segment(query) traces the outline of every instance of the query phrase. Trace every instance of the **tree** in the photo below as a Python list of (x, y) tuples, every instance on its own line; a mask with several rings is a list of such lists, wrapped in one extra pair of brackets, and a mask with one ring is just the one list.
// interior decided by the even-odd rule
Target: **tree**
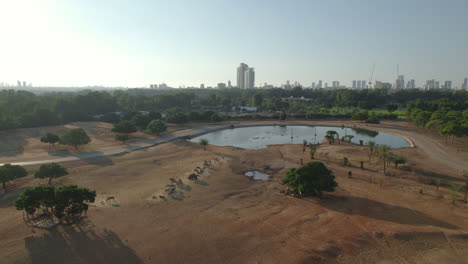
[(127, 134), (132, 133), (137, 131), (135, 124), (134, 125), (131, 121), (125, 120), (123, 120), (116, 124), (115, 124), (111, 131), (114, 132), (119, 133), (123, 133)]
[(148, 125), (152, 120), (149, 116), (150, 115), (144, 115), (140, 113), (138, 113), (138, 114), (132, 117), (131, 122), (137, 127), (141, 129), (143, 129), (147, 127)]
[(115, 140), (120, 141), (121, 141), (124, 145), (129, 138), (129, 135), (127, 134), (116, 134), (114, 137)]
[(47, 178), (49, 179), (48, 184), (50, 185), (53, 178), (56, 178), (68, 175), (68, 171), (63, 167), (56, 163), (52, 163), (48, 164), (45, 164), (41, 165), (39, 169), (34, 175), (35, 178), (39, 178), (42, 179)]
[(54, 187), (45, 185), (37, 186), (38, 187), (29, 188), (20, 194), (18, 198), (15, 202), (15, 206), (17, 210), (24, 210), (26, 213), (27, 219), (34, 218), (37, 211), (42, 215), (43, 214), (52, 217), (55, 200)]
[(407, 161), (406, 157), (402, 156), (403, 155), (393, 154), (393, 153), (389, 156), (389, 160), (393, 163), (395, 164), (395, 167), (396, 169), (399, 164), (405, 164)]
[(52, 133), (48, 133), (44, 136), (40, 138), (41, 142), (51, 144), (49, 145), (54, 145), (55, 143), (59, 142), (60, 138), (58, 135)]
[(398, 105), (396, 104), (389, 104), (385, 107), (387, 107), (387, 111), (391, 113), (392, 112), (396, 111), (398, 109)]
[(214, 113), (211, 117), (211, 121), (214, 122), (220, 122), (224, 119), (223, 118), (220, 114), (216, 113)]
[(91, 142), (91, 140), (85, 131), (81, 128), (76, 128), (78, 129), (73, 129), (65, 133), (60, 139), (60, 143), (66, 145), (72, 146), (76, 148), (78, 150), (79, 146), (87, 144)]
[(287, 116), (286, 112), (284, 111), (282, 111), (279, 117), (280, 120), (282, 121), (286, 120)]
[(285, 176), (282, 181), (295, 191), (297, 191), (300, 196), (308, 195), (321, 196), (322, 191), (333, 192), (337, 186), (337, 184), (334, 179), (335, 178), (331, 170), (330, 170), (321, 162), (310, 162), (297, 169), (295, 168), (290, 169)]
[(78, 188), (77, 185), (69, 185), (60, 187), (55, 191), (55, 208), (54, 213), (57, 218), (61, 220), (65, 220), (66, 222), (71, 223), (77, 220), (81, 217), (82, 213), (87, 211), (89, 206), (88, 203), (92, 203), (95, 201), (96, 193), (95, 191), (91, 191), (86, 188)]
[(310, 145), (310, 155), (311, 159), (314, 159), (315, 154), (317, 150), (317, 145)]
[(148, 115), (150, 118), (150, 120), (162, 119), (162, 114), (158, 112), (151, 111), (151, 113), (150, 111)]
[(335, 136), (338, 140), (339, 136), (339, 135), (336, 131), (332, 130), (330, 130), (326, 131), (325, 139), (326, 138), (328, 140), (329, 144), (333, 144), (335, 141)]
[(362, 122), (367, 119), (369, 118), (369, 114), (368, 111), (357, 111), (352, 114), (351, 119), (356, 120), (360, 120)]
[(96, 192), (85, 188), (79, 188), (75, 185), (69, 185), (60, 187), (57, 189), (51, 186), (38, 186), (33, 188), (29, 188), (24, 191), (15, 202), (16, 209), (26, 211), (27, 219), (34, 218), (37, 211), (42, 215), (48, 216), (53, 220), (54, 215), (59, 221), (65, 221), (68, 223), (72, 223), (77, 220), (79, 220), (83, 212), (87, 212), (90, 203), (95, 202)]
[(455, 121), (451, 121), (447, 123), (442, 125), (439, 129), (439, 133), (443, 135), (451, 135), (452, 137), (452, 145), (454, 142), (454, 138), (455, 136), (459, 137), (463, 136), (466, 132), (463, 127), (461, 123), (462, 122)]
[(1, 166), (0, 167), (0, 182), (2, 182), (2, 186), (5, 192), (6, 192), (6, 182), (19, 178), (24, 177), (27, 175), (27, 171), (21, 166), (19, 165), (5, 164)]
[(380, 158), (383, 162), (383, 168), (384, 174), (386, 171), (386, 166), (389, 159), (391, 155), (392, 155), (390, 151), (391, 147), (387, 145), (383, 144), (385, 145), (382, 145), (378, 146), (377, 151), (377, 153)]
[(379, 124), (380, 122), (380, 121), (377, 116), (373, 111), (365, 121), (365, 123), (375, 124)]
[(207, 139), (203, 138), (202, 137), (199, 141), (199, 143), (202, 147), (203, 145), (204, 150), (206, 150), (206, 147), (208, 144), (209, 143)]
[(376, 146), (376, 142), (372, 141), (369, 141), (367, 145), (369, 150), (369, 163), (371, 162), (373, 155), (374, 157)]
[(153, 120), (148, 124), (147, 129), (148, 132), (154, 134), (158, 135), (163, 132), (167, 130), (167, 128), (164, 122), (158, 119), (159, 120)]

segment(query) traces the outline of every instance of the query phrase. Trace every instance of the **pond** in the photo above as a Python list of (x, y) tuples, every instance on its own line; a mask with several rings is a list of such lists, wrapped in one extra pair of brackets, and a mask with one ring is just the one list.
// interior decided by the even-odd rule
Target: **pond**
[(197, 142), (202, 138), (208, 139), (209, 144), (223, 146), (232, 146), (250, 149), (258, 149), (265, 148), (269, 145), (278, 144), (302, 144), (304, 140), (310, 143), (317, 143), (322, 142), (328, 130), (333, 130), (337, 132), (340, 138), (346, 135), (353, 136), (351, 142), (358, 144), (361, 139), (366, 145), (368, 141), (374, 141), (380, 145), (385, 144), (395, 148), (401, 148), (410, 147), (410, 144), (402, 137), (386, 133), (373, 131), (372, 130), (335, 127), (317, 126), (283, 126), (277, 125), (275, 126), (261, 126), (230, 128), (208, 133), (191, 139), (192, 142)]

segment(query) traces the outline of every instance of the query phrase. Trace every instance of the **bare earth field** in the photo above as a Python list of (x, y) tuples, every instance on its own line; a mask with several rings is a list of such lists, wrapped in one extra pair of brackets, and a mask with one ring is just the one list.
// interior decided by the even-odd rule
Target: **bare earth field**
[[(276, 145), (260, 150), (249, 150), (232, 147), (208, 146), (206, 151), (199, 146), (180, 140), (124, 155), (67, 163), (70, 175), (55, 180), (54, 185), (77, 184), (97, 191), (97, 199), (88, 212), (88, 218), (76, 226), (60, 225), (48, 230), (29, 227), (22, 221), (22, 213), (10, 205), (24, 188), (47, 183), (30, 176), (14, 181), (9, 187), (9, 192), (0, 196), (0, 263), (305, 263), (468, 263), (468, 206), (459, 199), (454, 206), (446, 189), (451, 183), (463, 184), (462, 173), (468, 165), (466, 148), (461, 141), (454, 145), (446, 145), (443, 139), (403, 122), (388, 122), (372, 129), (406, 136), (416, 144), (415, 148), (394, 150), (408, 157), (408, 164), (397, 168), (391, 168), (392, 176), (383, 176), (381, 165), (375, 159), (369, 165), (366, 147), (344, 144), (319, 146), (316, 158), (326, 164), (334, 173), (339, 186), (336, 192), (324, 195), (323, 199), (311, 198), (299, 199), (283, 194), (281, 180), (289, 168), (300, 166), (300, 159), (306, 162), (310, 161), (308, 153), (303, 153), (301, 145)], [(182, 179), (188, 186), (178, 190), (174, 199), (164, 200), (160, 198), (170, 177)], [(202, 167), (205, 160), (211, 161), (212, 167), (206, 169), (199, 181), (193, 183), (186, 178), (197, 166)], [(271, 175), (268, 181), (252, 180), (242, 174), (248, 170), (257, 170)], [(102, 146), (114, 144), (104, 136), (106, 124), (100, 123)], [(23, 154), (40, 148), (29, 143), (24, 145)], [(441, 188), (427, 184), (437, 178), (442, 179)], [(343, 167), (342, 162), (344, 155), (350, 159), (351, 166)], [(316, 124), (342, 125), (343, 122), (312, 122)], [(359, 160), (365, 160), (365, 170), (359, 168)], [(353, 177), (347, 178), (347, 171), (352, 171)], [(105, 201), (109, 196), (114, 196), (115, 200)], [(350, 125), (359, 124), (354, 122), (344, 122)], [(101, 146), (91, 145), (95, 150)]]

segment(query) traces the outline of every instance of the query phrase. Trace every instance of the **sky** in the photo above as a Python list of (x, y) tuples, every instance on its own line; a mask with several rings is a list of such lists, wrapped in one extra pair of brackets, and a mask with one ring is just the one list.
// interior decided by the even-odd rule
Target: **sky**
[(351, 85), (352, 79), (369, 80), (375, 63), (374, 80), (394, 82), (397, 75), (397, 66), (406, 79), (415, 79), (419, 86), (429, 79), (452, 80), (457, 87), (468, 74), (468, 0), (235, 0), (36, 0), (0, 0), (0, 82), (16, 83), (17, 79), (38, 86), (85, 86), (89, 85), (143, 87), (156, 83), (166, 83), (171, 86), (214, 86), (220, 82), (236, 82), (236, 69), (242, 61), (255, 68), (257, 85), (267, 83), (277, 85), (290, 81), (297, 81), (307, 86), (319, 80), (330, 83), (336, 80), (345, 85)]

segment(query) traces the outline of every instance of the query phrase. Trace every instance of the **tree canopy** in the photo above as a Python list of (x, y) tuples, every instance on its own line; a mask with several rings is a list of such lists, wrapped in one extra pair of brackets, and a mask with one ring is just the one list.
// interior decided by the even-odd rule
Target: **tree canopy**
[(41, 179), (48, 178), (48, 184), (51, 184), (52, 179), (68, 175), (68, 171), (63, 167), (56, 163), (52, 163), (48, 164), (45, 164), (41, 165), (39, 169), (34, 175), (35, 178), (39, 178)]
[(0, 167), (0, 182), (2, 182), (2, 186), (4, 190), (5, 192), (6, 190), (6, 183), (9, 181), (19, 178), (24, 177), (27, 175), (27, 171), (21, 166), (19, 165), (5, 164), (1, 166)]
[(321, 162), (316, 161), (314, 162), (310, 162), (306, 164), (299, 168), (293, 168), (288, 171), (286, 175), (283, 179), (283, 183), (288, 185), (289, 187), (298, 192), (301, 196), (306, 195), (322, 196), (321, 195), (323, 191), (333, 192), (338, 185), (337, 184), (334, 179), (335, 178), (331, 170), (330, 170)]
[(153, 120), (148, 124), (147, 128), (146, 128), (148, 132), (154, 134), (158, 135), (163, 132), (167, 130), (167, 128), (164, 122), (158, 119), (159, 120)]
[(85, 131), (81, 128), (78, 128), (70, 130), (60, 137), (60, 143), (65, 145), (74, 146), (77, 150), (79, 146), (84, 145), (85, 145), (91, 142), (91, 140)]

